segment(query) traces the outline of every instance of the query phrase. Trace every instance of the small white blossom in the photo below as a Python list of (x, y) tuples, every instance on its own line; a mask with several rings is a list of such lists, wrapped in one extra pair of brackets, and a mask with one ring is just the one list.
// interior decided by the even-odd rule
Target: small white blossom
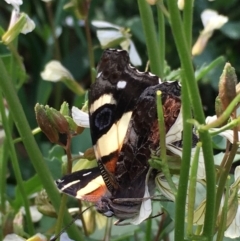
[(88, 128), (90, 127), (89, 120), (89, 114), (85, 112), (84, 112), (76, 107), (74, 105), (72, 108), (72, 116), (75, 123), (79, 126), (83, 127)]
[(178, 0), (177, 5), (178, 3), (178, 8), (181, 10), (185, 9), (184, 8), (185, 0)]
[(134, 44), (132, 40), (131, 39), (131, 35), (129, 34), (129, 30), (126, 29), (122, 27), (103, 21), (92, 21), (92, 25), (96, 27), (105, 30), (97, 30), (97, 36), (99, 40), (102, 47), (103, 48), (112, 47), (114, 43), (115, 42), (120, 41), (119, 45), (125, 50), (129, 52), (130, 60), (132, 64), (136, 66), (140, 66), (142, 63)]
[(19, 8), (21, 4), (22, 6), (23, 2), (22, 0), (5, 0), (6, 3), (7, 1), (7, 3), (12, 5), (14, 8), (14, 9), (19, 11)]
[(228, 21), (228, 17), (221, 15), (219, 15), (216, 11), (208, 9), (207, 9), (203, 11), (201, 15), (201, 18), (204, 28), (197, 40), (192, 49), (192, 55), (197, 55), (201, 54), (205, 47), (208, 41), (208, 40), (212, 35), (214, 31), (214, 30), (219, 29)]
[(43, 80), (48, 81), (56, 82), (60, 81), (64, 79), (70, 79), (74, 80), (73, 76), (71, 74), (60, 62), (56, 60), (52, 60), (46, 64), (43, 72), (41, 72), (41, 76)]
[[(33, 222), (37, 222), (40, 221), (40, 220), (42, 217), (43, 216), (42, 213), (39, 212), (36, 206), (30, 206), (30, 210), (31, 218)], [(24, 215), (26, 215), (24, 207), (21, 207), (20, 210)]]

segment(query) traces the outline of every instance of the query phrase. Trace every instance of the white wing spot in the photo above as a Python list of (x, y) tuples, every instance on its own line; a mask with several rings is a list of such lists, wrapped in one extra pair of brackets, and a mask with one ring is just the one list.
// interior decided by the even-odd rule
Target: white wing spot
[(85, 176), (86, 176), (92, 173), (91, 171), (89, 172), (88, 172), (82, 175)]
[(62, 191), (66, 189), (79, 182), (80, 182), (80, 180), (77, 180), (73, 181), (67, 184), (61, 188), (61, 192)]
[(101, 76), (102, 72), (98, 72), (97, 77), (98, 78)]
[(151, 76), (157, 76), (153, 74), (154, 73), (149, 72), (147, 73)]
[(126, 86), (127, 82), (123, 80), (119, 80), (121, 81), (118, 81), (117, 86), (118, 89), (124, 89)]
[(137, 69), (136, 68), (137, 73), (142, 74), (146, 73), (144, 72), (142, 72)]

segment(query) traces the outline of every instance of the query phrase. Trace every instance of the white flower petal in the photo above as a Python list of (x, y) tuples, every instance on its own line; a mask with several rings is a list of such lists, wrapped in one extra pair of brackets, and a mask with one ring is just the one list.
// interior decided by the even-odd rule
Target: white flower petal
[(121, 27), (117, 25), (115, 25), (109, 22), (105, 21), (99, 21), (93, 20), (91, 23), (92, 25), (98, 28), (113, 28), (119, 30), (121, 29)]
[(64, 78), (71, 79), (73, 80), (73, 78), (69, 71), (58, 61), (54, 60), (53, 60), (48, 63), (47, 63), (43, 72), (41, 72), (41, 78), (44, 80), (48, 81), (57, 82)]
[(234, 176), (235, 182), (240, 176), (240, 166), (238, 166), (235, 168)]
[(208, 124), (216, 120), (217, 118), (217, 116), (215, 115), (213, 116), (207, 116), (206, 121), (205, 119), (206, 124)]
[(130, 58), (131, 63), (135, 66), (141, 66), (142, 64), (141, 58), (140, 57), (137, 51), (133, 42), (133, 41), (130, 40), (129, 56)]
[[(39, 212), (36, 206), (30, 206), (30, 210), (31, 218), (33, 222), (38, 222), (42, 217), (43, 216), (42, 213)], [(24, 207), (21, 207), (20, 209), (23, 214), (26, 215)]]
[(222, 27), (228, 20), (228, 17), (221, 15), (219, 15), (216, 11), (208, 9), (207, 9), (203, 11), (201, 15), (201, 19), (204, 26), (204, 28), (203, 32), (211, 32)]
[(150, 196), (148, 189), (148, 185), (146, 183), (145, 188), (145, 192), (143, 198), (148, 198), (150, 199), (143, 200), (140, 209), (139, 214), (134, 218), (130, 220), (130, 223), (134, 225), (138, 225), (139, 224), (149, 217), (152, 211), (152, 206)]
[(102, 47), (106, 46), (111, 42), (120, 38), (124, 36), (123, 35), (121, 32), (114, 30), (97, 30), (97, 36), (99, 40)]
[(240, 237), (240, 205), (238, 205), (238, 207), (236, 215), (232, 222), (226, 231), (225, 230), (224, 236), (227, 237), (231, 238), (232, 239)]
[(23, 1), (21, 0), (5, 0), (6, 3), (7, 1), (7, 3), (12, 5), (13, 6), (15, 10), (19, 11), (19, 6), (23, 4)]
[(166, 144), (170, 144), (174, 142), (178, 141), (182, 139), (183, 124), (182, 113), (182, 108), (181, 108), (178, 116), (177, 119), (166, 134)]
[[(226, 130), (222, 132), (218, 134), (218, 135), (222, 136), (226, 138), (232, 143), (233, 143), (233, 131), (231, 130)], [(219, 129), (217, 128), (211, 128), (211, 131), (216, 131)], [(240, 141), (240, 132), (238, 132), (238, 137)]]
[(26, 34), (30, 32), (32, 32), (35, 27), (35, 24), (33, 20), (28, 17), (30, 16), (26, 15), (27, 21), (22, 30), (21, 29), (21, 33)]
[(4, 237), (3, 241), (25, 241), (25, 239), (15, 234), (8, 234)]
[(184, 8), (185, 0), (178, 0), (177, 5), (178, 3), (178, 8), (181, 10), (185, 9)]
[(90, 126), (89, 121), (89, 117), (88, 113), (84, 112), (77, 108), (78, 107), (73, 106), (72, 109), (72, 116), (74, 121), (77, 125), (82, 127), (89, 128)]

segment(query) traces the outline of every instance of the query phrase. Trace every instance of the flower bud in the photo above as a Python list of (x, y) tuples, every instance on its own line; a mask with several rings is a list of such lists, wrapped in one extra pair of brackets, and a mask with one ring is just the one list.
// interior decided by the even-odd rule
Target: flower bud
[(49, 121), (48, 116), (45, 109), (43, 105), (36, 104), (35, 109), (35, 111), (37, 122), (39, 126), (43, 132), (48, 138), (52, 143), (57, 143), (59, 139), (59, 135), (57, 131), (53, 126), (51, 122)]
[(45, 109), (48, 116), (49, 120), (57, 131), (62, 134), (68, 134), (69, 132), (69, 128), (68, 123), (66, 119), (60, 112), (53, 108), (48, 108), (50, 107), (46, 106)]
[(220, 78), (219, 87), (219, 96), (218, 94), (220, 101), (221, 101), (223, 110), (225, 110), (233, 99), (234, 99), (236, 95), (236, 91), (237, 77), (235, 71), (235, 69), (229, 64), (231, 63), (226, 63), (222, 74)]
[(57, 216), (56, 212), (54, 208), (50, 202), (46, 192), (45, 190), (40, 192), (39, 192), (35, 199), (35, 205), (36, 205), (39, 212), (46, 216), (53, 217), (57, 217)]

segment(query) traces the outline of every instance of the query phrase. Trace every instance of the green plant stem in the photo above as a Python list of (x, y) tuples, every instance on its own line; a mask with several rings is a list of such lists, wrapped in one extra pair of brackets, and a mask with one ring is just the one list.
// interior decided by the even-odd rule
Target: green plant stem
[(211, 134), (209, 135), (213, 136), (218, 135), (220, 133), (224, 132), (224, 131), (232, 129), (234, 127), (235, 127), (239, 126), (240, 122), (240, 118), (239, 118), (232, 120), (232, 121), (225, 125), (219, 128), (214, 129), (214, 128), (208, 132)]
[(164, 77), (164, 69), (165, 63), (164, 65), (165, 57), (165, 25), (164, 16), (162, 11), (158, 5), (157, 5), (158, 23), (159, 41), (159, 55), (160, 61), (158, 65), (159, 65), (159, 73), (160, 73), (159, 77), (162, 78)]
[[(187, 87), (184, 83), (182, 86), (181, 94), (182, 102), (182, 107), (183, 129), (183, 151), (181, 164), (180, 175), (179, 179), (178, 190), (176, 198), (175, 220), (175, 224), (178, 228), (178, 235), (181, 235), (181, 237), (184, 237), (185, 213), (186, 201), (188, 184), (188, 180), (190, 165), (191, 158), (192, 142), (192, 125), (189, 124), (186, 120), (190, 118), (191, 118), (191, 111), (189, 97), (187, 89)], [(184, 76), (182, 72), (182, 74), (184, 80)]]
[(146, 38), (146, 42), (147, 50), (150, 62), (151, 72), (157, 76), (161, 76), (161, 71), (160, 73), (159, 65), (161, 62), (159, 54), (159, 49), (156, 32), (151, 8), (149, 5), (146, 0), (138, 0), (138, 5), (142, 23), (145, 37)]
[(192, 31), (193, 13), (193, 0), (189, 0), (187, 1), (186, 2), (183, 11), (183, 25), (186, 41), (189, 49), (191, 49), (192, 45)]
[(19, 187), (23, 204), (25, 209), (27, 224), (29, 234), (32, 235), (34, 234), (34, 227), (31, 218), (29, 202), (27, 197), (22, 178), (20, 169), (18, 164), (17, 155), (14, 146), (11, 136), (11, 133), (9, 124), (6, 115), (3, 100), (2, 96), (0, 99), (0, 111), (5, 132), (6, 136), (6, 143), (8, 148), (9, 154), (11, 158), (11, 162), (16, 180)]
[(63, 194), (61, 198), (61, 201), (59, 210), (57, 220), (55, 231), (55, 235), (57, 235), (61, 232), (63, 220), (64, 218), (64, 212), (66, 208), (67, 202), (67, 198), (68, 198), (66, 194)]
[(217, 127), (219, 126), (227, 120), (231, 115), (231, 114), (236, 107), (237, 105), (240, 101), (240, 95), (237, 95), (231, 102), (221, 115), (220, 117), (219, 117), (214, 121), (206, 125), (200, 126), (199, 129), (200, 133), (202, 131), (209, 130), (211, 128)]
[[(182, 68), (183, 68), (185, 77), (182, 81), (182, 85), (186, 85), (196, 120), (200, 123), (205, 123), (205, 120), (200, 97), (197, 84), (195, 80), (193, 68), (191, 60), (191, 56), (183, 30), (182, 22), (176, 1), (168, 0), (168, 7), (170, 15), (172, 31), (180, 59)], [(207, 240), (212, 241), (214, 228), (215, 224), (215, 201), (216, 197), (215, 192), (215, 169), (213, 157), (213, 153), (211, 140), (210, 136), (208, 132), (203, 132), (199, 134), (202, 144), (204, 159), (205, 166), (206, 170), (206, 200), (207, 198), (206, 206), (206, 210), (204, 223), (203, 236), (207, 236)], [(176, 222), (175, 231), (175, 240), (184, 240), (183, 232), (181, 230), (183, 225), (179, 222), (184, 222), (184, 217), (180, 217), (182, 218)], [(185, 4), (189, 4), (188, 0)]]
[(146, 241), (151, 240), (152, 240), (152, 220), (150, 219), (149, 218), (146, 222), (145, 238)]
[(198, 73), (197, 73), (195, 77), (197, 82), (199, 80), (201, 79), (210, 71), (216, 68), (219, 64), (224, 63), (225, 59), (223, 56), (221, 56), (219, 57), (214, 60), (208, 65)]
[(227, 155), (227, 160), (226, 158), (225, 164), (224, 166), (220, 168), (219, 179), (217, 190), (216, 199), (216, 207), (215, 205), (216, 210), (215, 214), (217, 219), (218, 212), (221, 202), (222, 196), (224, 192), (226, 181), (230, 171), (232, 164), (233, 161), (235, 156), (238, 149), (238, 144), (234, 143), (232, 145), (230, 153), (226, 153), (225, 155)]
[(188, 204), (187, 223), (187, 233), (188, 237), (191, 237), (193, 233), (193, 228), (194, 210), (195, 201), (196, 189), (197, 179), (198, 161), (200, 152), (201, 144), (202, 143), (198, 143), (195, 154), (193, 159), (192, 164), (190, 175), (189, 185)]
[[(44, 161), (41, 153), (32, 134), (28, 123), (22, 107), (19, 100), (13, 85), (7, 73), (2, 60), (0, 58), (0, 85), (7, 101), (12, 114), (13, 119), (16, 126), (22, 139), (29, 156), (36, 171), (53, 205), (57, 213), (60, 206), (60, 196), (53, 181), (50, 173)], [(82, 234), (80, 233), (75, 224), (73, 224), (68, 230), (69, 235), (75, 240), (83, 240)], [(64, 222), (66, 225), (71, 222), (71, 217), (68, 212), (65, 211), (64, 216)]]
[(226, 184), (226, 188), (224, 204), (222, 209), (220, 222), (217, 236), (216, 241), (222, 241), (224, 236), (224, 232), (226, 227), (227, 220), (228, 206), (229, 195), (230, 183), (230, 179), (229, 177)]

